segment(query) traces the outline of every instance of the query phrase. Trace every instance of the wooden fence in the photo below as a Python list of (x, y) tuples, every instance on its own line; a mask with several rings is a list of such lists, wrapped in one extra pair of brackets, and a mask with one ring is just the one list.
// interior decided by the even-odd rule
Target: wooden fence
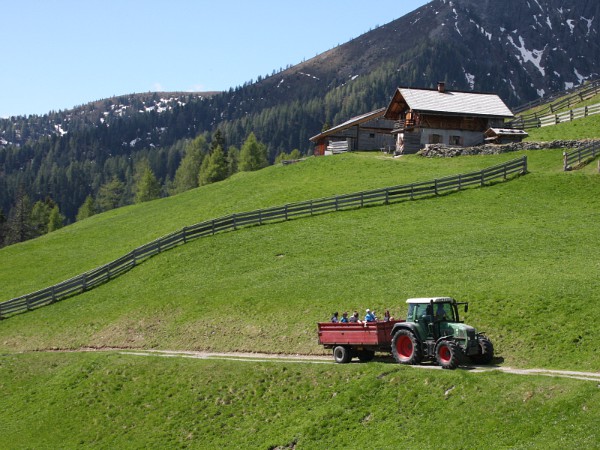
[(520, 117), (525, 119), (550, 114), (563, 108), (570, 108), (575, 105), (600, 93), (600, 80), (594, 80), (582, 86), (579, 86), (571, 91), (571, 93), (566, 95), (562, 92), (551, 96), (543, 97), (519, 106), (513, 109), (513, 113), (517, 114), (537, 106), (544, 105), (548, 105), (534, 114)]
[(563, 166), (564, 172), (580, 166), (584, 164), (588, 159), (592, 159), (599, 155), (600, 155), (600, 144), (597, 142), (593, 142), (588, 145), (574, 150), (570, 152), (563, 152)]
[(331, 197), (288, 204), (281, 206), (230, 215), (189, 226), (135, 249), (120, 258), (102, 266), (50, 287), (0, 303), (0, 319), (42, 306), (51, 304), (65, 298), (81, 293), (106, 282), (128, 271), (144, 260), (165, 251), (198, 238), (247, 226), (260, 225), (271, 222), (284, 221), (298, 217), (374, 205), (388, 204), (393, 202), (443, 194), (499, 180), (504, 180), (513, 175), (525, 174), (527, 170), (527, 157), (522, 157), (480, 171), (456, 175), (425, 182), (414, 183)]
[(600, 114), (600, 103), (592, 105), (578, 108), (551, 115), (541, 116), (535, 115), (535, 117), (521, 118), (515, 119), (506, 125), (512, 128), (523, 129), (531, 129), (554, 125), (561, 123), (569, 122), (573, 120), (597, 114)]

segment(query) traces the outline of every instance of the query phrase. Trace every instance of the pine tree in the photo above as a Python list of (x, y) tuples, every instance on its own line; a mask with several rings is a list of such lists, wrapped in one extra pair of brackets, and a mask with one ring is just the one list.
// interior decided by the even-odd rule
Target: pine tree
[(140, 203), (160, 198), (161, 190), (161, 186), (150, 167), (147, 166), (138, 181), (136, 185), (136, 194), (135, 199), (136, 203)]
[(238, 172), (240, 150), (233, 146), (230, 146), (228, 150), (226, 160), (227, 160), (228, 176), (229, 177)]
[(5, 241), (6, 245), (9, 245), (25, 241), (34, 237), (35, 235), (35, 231), (31, 221), (31, 203), (28, 196), (25, 194), (23, 189), (21, 188), (17, 194), (14, 207), (11, 209), (8, 220)]
[(125, 192), (125, 186), (123, 182), (119, 180), (119, 178), (115, 176), (110, 182), (106, 183), (100, 187), (97, 200), (98, 205), (102, 211), (107, 211), (116, 208), (122, 204), (123, 196)]
[(51, 210), (50, 214), (47, 228), (49, 233), (59, 229), (63, 227), (64, 223), (64, 216), (60, 212), (58, 205), (55, 205), (53, 209)]
[(36, 236), (40, 236), (48, 232), (48, 226), (50, 214), (52, 210), (55, 205), (54, 202), (47, 198), (46, 202), (38, 201), (33, 206), (30, 217), (32, 226), (34, 230)]
[(4, 245), (5, 240), (6, 236), (6, 224), (7, 220), (3, 210), (1, 208), (0, 210), (0, 247), (1, 249)]
[(77, 221), (83, 220), (96, 214), (93, 196), (88, 195), (85, 201), (81, 206), (78, 211), (76, 218)]
[(199, 184), (204, 185), (223, 180), (228, 176), (228, 169), (227, 162), (223, 151), (221, 147), (217, 146), (210, 156), (205, 158), (202, 164), (199, 175)]
[(265, 167), (268, 165), (267, 154), (267, 150), (266, 146), (258, 141), (254, 133), (252, 131), (242, 146), (240, 153), (239, 168), (240, 171), (254, 171)]
[(175, 174), (173, 195), (179, 193), (198, 187), (198, 177), (204, 155), (206, 152), (206, 139), (201, 135), (195, 139), (186, 147), (185, 154)]

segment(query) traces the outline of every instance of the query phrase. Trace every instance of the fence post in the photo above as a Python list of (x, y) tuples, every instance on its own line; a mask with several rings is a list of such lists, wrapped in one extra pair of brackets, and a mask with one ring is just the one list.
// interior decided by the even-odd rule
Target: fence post
[(213, 218), (212, 223), (212, 235), (216, 234), (215, 233), (215, 221)]
[(335, 210), (338, 211), (338, 198), (336, 195), (335, 200)]
[(484, 178), (485, 180), (484, 176), (484, 172), (483, 169), (480, 173), (480, 185), (483, 186), (484, 186), (484, 181), (485, 183)]
[(30, 296), (28, 295), (25, 296), (26, 303), (26, 307), (29, 312), (31, 310), (30, 301)]
[(262, 225), (262, 210), (257, 211), (259, 212), (259, 225)]
[(568, 167), (568, 162), (567, 151), (563, 152), (563, 171), (567, 171)]
[(311, 200), (310, 203), (310, 211), (312, 217), (313, 214), (313, 200)]
[(288, 204), (286, 204), (285, 207), (285, 219), (287, 222), (288, 218)]
[(414, 184), (411, 184), (411, 190), (410, 197), (412, 201), (414, 198)]
[(434, 181), (434, 189), (435, 195), (438, 195), (438, 181), (436, 178)]
[(238, 229), (236, 227), (236, 214), (234, 214), (236, 213), (232, 214), (232, 220), (233, 226), (233, 230), (234, 230)]
[[(184, 244), (188, 243), (187, 242), (187, 227), (183, 227), (182, 229), (183, 239)], [(134, 264), (135, 266), (135, 261)]]
[(85, 292), (87, 289), (87, 275), (85, 272), (82, 276), (82, 292)]
[(386, 188), (385, 193), (385, 203), (386, 205), (389, 204), (389, 190), (390, 189)]

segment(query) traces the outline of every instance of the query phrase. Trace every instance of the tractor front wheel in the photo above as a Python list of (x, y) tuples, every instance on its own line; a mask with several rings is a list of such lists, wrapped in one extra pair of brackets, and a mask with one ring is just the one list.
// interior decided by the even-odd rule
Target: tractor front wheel
[(435, 350), (435, 354), (436, 362), (444, 369), (457, 369), (459, 362), (459, 349), (454, 342), (446, 340), (441, 340), (437, 345)]
[(392, 353), (396, 361), (401, 364), (405, 364), (416, 365), (420, 363), (422, 359), (422, 354), (420, 345), (415, 335), (410, 330), (402, 329), (395, 334), (392, 340)]
[(351, 353), (349, 348), (344, 346), (337, 346), (333, 349), (333, 353), (334, 359), (336, 363), (349, 363), (351, 360)]
[(478, 337), (479, 348), (480, 354), (471, 356), (472, 361), (477, 364), (488, 364), (492, 361), (494, 354), (494, 350), (492, 342), (487, 338), (483, 336)]

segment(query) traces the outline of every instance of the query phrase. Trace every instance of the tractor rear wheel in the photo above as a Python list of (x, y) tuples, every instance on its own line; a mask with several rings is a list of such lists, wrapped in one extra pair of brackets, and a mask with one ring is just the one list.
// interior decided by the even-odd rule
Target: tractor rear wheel
[(422, 351), (418, 340), (414, 334), (410, 330), (402, 329), (395, 334), (392, 340), (392, 353), (396, 361), (401, 364), (407, 364), (416, 365), (420, 363), (422, 359)]
[(494, 354), (494, 350), (492, 342), (488, 338), (483, 336), (479, 336), (478, 340), (480, 351), (479, 355), (474, 355), (470, 357), (473, 362), (477, 364), (488, 364), (492, 361)]
[(349, 348), (348, 347), (340, 346), (336, 346), (333, 350), (333, 354), (335, 362), (338, 363), (349, 363), (351, 360), (351, 353)]
[(436, 345), (435, 354), (436, 362), (444, 369), (457, 369), (459, 362), (460, 350), (454, 342), (446, 340), (442, 340)]
[(371, 350), (362, 350), (357, 353), (358, 358), (360, 362), (368, 362), (372, 361), (375, 355), (375, 352)]

